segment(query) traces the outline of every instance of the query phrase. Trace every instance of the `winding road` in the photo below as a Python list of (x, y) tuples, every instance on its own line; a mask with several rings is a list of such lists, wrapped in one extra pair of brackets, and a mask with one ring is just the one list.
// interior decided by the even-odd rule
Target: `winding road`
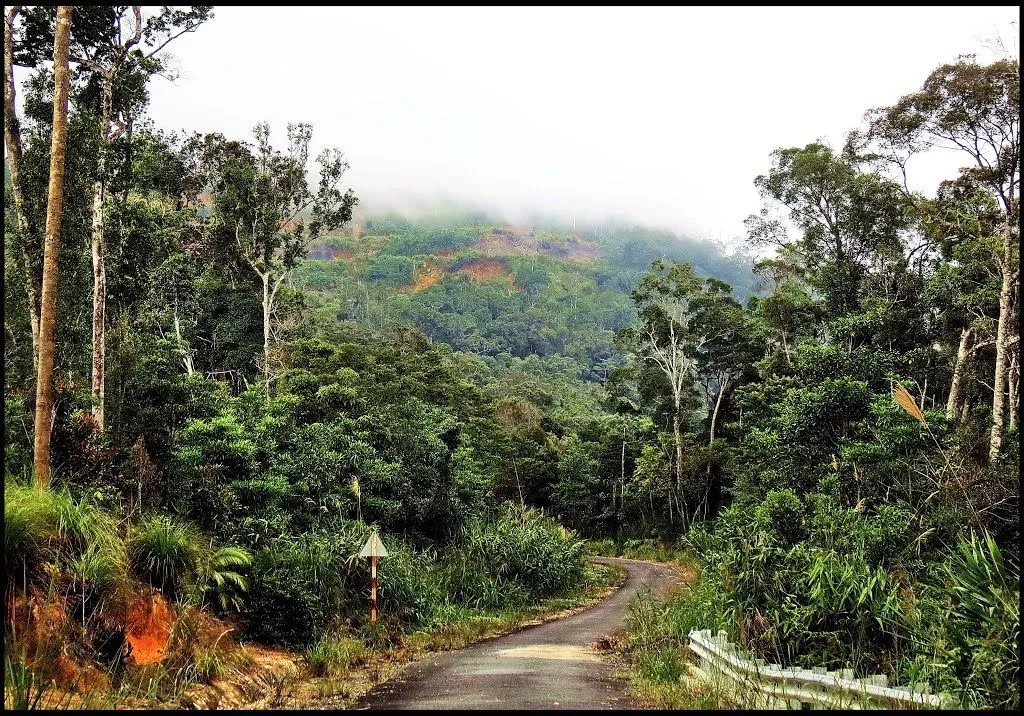
[(516, 633), (492, 639), (455, 651), (438, 654), (409, 666), (396, 678), (377, 686), (362, 697), (352, 708), (367, 710), (415, 709), (603, 709), (631, 708), (636, 706), (625, 692), (625, 682), (613, 675), (622, 668), (589, 645), (621, 629), (631, 600), (646, 585), (657, 593), (664, 593), (681, 584), (681, 576), (666, 565), (627, 559), (597, 557), (592, 561), (621, 566), (629, 575), (620, 589), (599, 603), (573, 616), (524, 629)]

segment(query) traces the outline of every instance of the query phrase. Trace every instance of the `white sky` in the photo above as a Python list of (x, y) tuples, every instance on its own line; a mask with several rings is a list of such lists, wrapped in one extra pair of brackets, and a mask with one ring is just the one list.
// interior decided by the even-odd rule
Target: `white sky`
[[(269, 120), (281, 147), (287, 121), (311, 121), (316, 145), (341, 146), (352, 167), (346, 178), (366, 205), (389, 199), (405, 204), (438, 196), (468, 200), (515, 216), (531, 209), (592, 220), (615, 216), (728, 242), (743, 235), (743, 219), (761, 206), (752, 179), (768, 169), (772, 149), (824, 139), (838, 147), (868, 108), (888, 104), (919, 87), (931, 69), (968, 51), (990, 58), (981, 45), (987, 38), (1016, 36), (1017, 8), (542, 8), (263, 8), (216, 7), (214, 20), (169, 46), (183, 75), (176, 83), (153, 80), (150, 114), (161, 128), (222, 132), (231, 138), (250, 139), (254, 123)], [(948, 156), (939, 162), (922, 161), (914, 181), (927, 192), (960, 164)]]

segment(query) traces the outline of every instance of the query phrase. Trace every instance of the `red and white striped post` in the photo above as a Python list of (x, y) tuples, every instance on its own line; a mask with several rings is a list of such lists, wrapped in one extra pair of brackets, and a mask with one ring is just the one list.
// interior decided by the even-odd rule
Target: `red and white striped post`
[(376, 573), (377, 567), (377, 559), (376, 550), (373, 550), (373, 553), (371, 557), (371, 625), (375, 625), (377, 620), (377, 577)]
[(371, 561), (371, 625), (375, 625), (377, 620), (377, 561), (378, 557), (384, 557), (388, 555), (387, 549), (382, 542), (376, 532), (372, 532), (366, 543), (360, 552), (359, 556), (364, 557), (369, 557)]

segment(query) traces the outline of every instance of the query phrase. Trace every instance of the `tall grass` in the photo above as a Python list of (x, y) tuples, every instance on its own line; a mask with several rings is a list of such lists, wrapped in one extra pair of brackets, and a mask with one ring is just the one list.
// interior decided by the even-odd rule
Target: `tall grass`
[(707, 581), (699, 580), (683, 591), (664, 598), (657, 597), (648, 589), (640, 593), (631, 605), (626, 624), (627, 637), (623, 650), (631, 665), (630, 680), (633, 694), (657, 708), (688, 709), (715, 709), (736, 707), (730, 698), (719, 687), (687, 677), (687, 662), (692, 658), (686, 648), (691, 630), (698, 628), (714, 628), (726, 622), (716, 590)]
[(511, 505), (504, 516), (497, 520), (472, 522), (463, 529), (461, 543), (447, 559), (445, 567), (446, 588), (456, 599), (475, 607), (502, 607), (556, 595), (582, 583), (585, 569), (584, 543), (541, 512), (532, 509), (522, 510)]
[(987, 533), (980, 538), (973, 536), (960, 542), (955, 553), (944, 566), (950, 597), (947, 657), (957, 670), (964, 674), (964, 691), (981, 693), (985, 704), (1015, 710), (1020, 706), (1020, 575), (1019, 564), (1005, 557), (993, 538)]
[(317, 676), (330, 675), (349, 668), (362, 662), (366, 654), (366, 647), (360, 639), (349, 636), (344, 636), (326, 632), (317, 641), (304, 652), (304, 658), (312, 673)]
[(203, 600), (207, 596), (213, 597), (223, 609), (241, 607), (241, 596), (248, 588), (248, 580), (239, 572), (253, 563), (250, 553), (242, 548), (229, 546), (216, 548), (198, 532), (194, 526), (165, 515), (150, 515), (142, 518), (131, 530), (127, 546), (128, 559), (137, 576), (175, 599)]
[(5, 562), (5, 596), (9, 596), (12, 589), (43, 586), (49, 575), (43, 565), (59, 561), (70, 564), (72, 573), (77, 575), (101, 594), (108, 595), (125, 580), (124, 552), (117, 521), (110, 514), (85, 499), (75, 501), (65, 489), (56, 490), (42, 489), (8, 478), (5, 482), (4, 514)]
[[(765, 502), (750, 517), (734, 509), (724, 511), (712, 530), (694, 529), (687, 538), (704, 562), (703, 573), (714, 588), (712, 605), (705, 605), (709, 616), (698, 628), (725, 628), (746, 648), (771, 661), (805, 667), (852, 668), (861, 676), (884, 672), (896, 683), (928, 683), (935, 692), (955, 692), (963, 705), (1014, 708), (1019, 707), (1020, 573), (1018, 563), (1004, 554), (991, 536), (970, 534), (952, 546), (936, 550), (924, 560), (906, 534), (907, 519), (896, 508), (880, 507), (870, 513), (838, 507), (822, 499), (806, 504), (781, 499)], [(794, 520), (776, 519), (783, 505)]]
[[(98, 663), (122, 664), (121, 644), (127, 611), (144, 593), (137, 578), (163, 591), (167, 597), (196, 605), (216, 601), (223, 609), (238, 605), (249, 583), (242, 573), (252, 560), (247, 551), (233, 547), (216, 548), (191, 526), (162, 515), (145, 517), (128, 527), (88, 499), (75, 499), (64, 489), (44, 490), (8, 477), (5, 481), (5, 600), (9, 614), (5, 629), (5, 702), (9, 707), (25, 709), (68, 702), (76, 684), (57, 683), (76, 662), (86, 664), (78, 670), (83, 674)], [(162, 666), (168, 681), (184, 683), (208, 679), (221, 672), (237, 650), (230, 639), (222, 641), (224, 630), (216, 621), (189, 632), (188, 620), (181, 618), (172, 633), (171, 651), (176, 664)], [(203, 625), (207, 616), (191, 620)]]

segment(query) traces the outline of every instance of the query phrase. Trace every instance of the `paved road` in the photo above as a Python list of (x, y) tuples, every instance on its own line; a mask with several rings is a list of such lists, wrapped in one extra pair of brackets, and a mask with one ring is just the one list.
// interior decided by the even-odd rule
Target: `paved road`
[(631, 600), (645, 584), (660, 594), (680, 583), (679, 575), (665, 565), (617, 558), (594, 558), (600, 562), (619, 565), (627, 570), (628, 577), (622, 588), (598, 604), (574, 616), (540, 625), (452, 652), (438, 654), (411, 665), (396, 678), (379, 685), (362, 697), (352, 708), (359, 709), (609, 709), (634, 707), (634, 703), (625, 695), (625, 683), (613, 676), (618, 667), (587, 645), (620, 629)]

